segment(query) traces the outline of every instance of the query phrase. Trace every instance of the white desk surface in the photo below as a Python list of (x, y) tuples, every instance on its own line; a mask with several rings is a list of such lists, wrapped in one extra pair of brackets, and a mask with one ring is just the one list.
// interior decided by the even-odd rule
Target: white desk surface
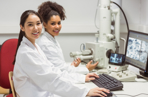
[[(117, 96), (112, 96), (115, 97), (131, 97), (131, 96), (121, 95), (117, 95), (120, 94), (124, 94), (131, 95), (133, 96), (132, 97), (135, 97), (134, 95), (139, 95), (137, 94), (143, 93), (147, 94), (147, 95), (142, 95), (142, 94), (138, 96), (136, 96), (136, 97), (148, 97), (148, 87), (148, 82), (122, 82), (123, 84), (123, 90), (113, 91), (112, 92)], [(83, 86), (91, 89), (92, 88), (98, 87), (93, 83), (92, 82), (88, 82), (84, 84), (76, 84), (79, 86)]]
[[(117, 96), (112, 96), (115, 97), (148, 97), (148, 86), (148, 81), (141, 79), (135, 79), (138, 81), (134, 82), (122, 82), (123, 86), (123, 89), (121, 90), (115, 91), (111, 91)], [(90, 88), (90, 89), (93, 88), (97, 87), (94, 83), (90, 82), (86, 82), (85, 84), (77, 84), (78, 86), (82, 86)], [(120, 94), (126, 94), (124, 95), (118, 95)], [(147, 95), (145, 95), (143, 94), (147, 94)], [(132, 95), (130, 96), (127, 95)], [(135, 96), (136, 95), (138, 96)]]

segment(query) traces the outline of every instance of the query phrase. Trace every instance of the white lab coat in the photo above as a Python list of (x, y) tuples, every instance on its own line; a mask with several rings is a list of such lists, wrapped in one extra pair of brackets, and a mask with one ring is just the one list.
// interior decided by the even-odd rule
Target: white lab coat
[(37, 42), (37, 43), (45, 54), (48, 60), (53, 64), (55, 65), (53, 66), (60, 68), (62, 71), (65, 70), (71, 73), (78, 73), (85, 74), (89, 73), (89, 70), (85, 67), (75, 67), (69, 64), (66, 64), (65, 60), (64, 59), (62, 50), (57, 40), (51, 36), (48, 32), (44, 32), (42, 36), (41, 36)]
[[(16, 60), (13, 73), (14, 73), (13, 79), (14, 83), (14, 86), (17, 93), (20, 97), (57, 97), (57, 95), (60, 95), (60, 97), (85, 97), (89, 90), (88, 88), (82, 87), (77, 87), (71, 82), (73, 78), (74, 82), (81, 82), (76, 73), (74, 74), (68, 74), (66, 71), (62, 72), (61, 71), (61, 70), (55, 67), (54, 66), (53, 64), (49, 62), (44, 54), (37, 44), (36, 43), (37, 50), (35, 47), (27, 38), (23, 37), (23, 39), (19, 48), (16, 56)], [(81, 76), (84, 81), (85, 76), (79, 74), (79, 78)]]

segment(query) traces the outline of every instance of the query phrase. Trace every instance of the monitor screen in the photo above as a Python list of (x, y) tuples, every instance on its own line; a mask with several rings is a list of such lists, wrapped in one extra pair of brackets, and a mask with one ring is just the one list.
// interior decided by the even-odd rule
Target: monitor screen
[(126, 53), (125, 51), (126, 55), (126, 63), (128, 63), (136, 67), (137, 67), (142, 70), (147, 71), (147, 67), (148, 59), (147, 61), (148, 57), (148, 34), (135, 31), (130, 30), (128, 34), (126, 48)]
[(109, 63), (111, 64), (120, 65), (124, 65), (125, 57), (126, 56), (122, 54), (112, 53), (110, 54)]

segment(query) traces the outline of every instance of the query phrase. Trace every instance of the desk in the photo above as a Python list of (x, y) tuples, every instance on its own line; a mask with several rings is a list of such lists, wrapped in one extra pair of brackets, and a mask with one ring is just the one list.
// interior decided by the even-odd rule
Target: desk
[[(121, 94), (136, 95), (142, 93), (148, 94), (148, 82), (142, 82), (138, 81), (140, 82), (122, 82), (123, 84), (123, 90), (113, 91), (111, 91), (115, 94), (116, 94), (117, 97), (132, 97), (130, 96), (123, 95), (119, 95), (117, 94)], [(78, 84), (76, 85), (82, 87), (83, 86), (91, 89), (92, 88), (98, 87), (93, 83), (91, 82), (88, 82), (84, 84)], [(138, 95), (140, 96), (135, 96), (138, 97), (148, 97), (148, 95)], [(113, 97), (115, 97), (114, 95)]]
[[(148, 97), (148, 86), (148, 81), (141, 79), (136, 79), (136, 82), (122, 82), (123, 86), (123, 90), (113, 91), (112, 92), (117, 96), (112, 96), (115, 97), (132, 97), (130, 96), (126, 96), (128, 95), (132, 95), (132, 96), (136, 95), (141, 94), (141, 95), (135, 97)], [(98, 87), (93, 83), (91, 82), (87, 82), (84, 84), (77, 84), (77, 86), (82, 87), (83, 86), (91, 89), (92, 88)], [(147, 94), (147, 95), (142, 95), (141, 93)], [(125, 95), (117, 95), (119, 94), (127, 94)], [(83, 66), (85, 65), (80, 65)], [(135, 68), (134, 70), (136, 71)], [(133, 71), (133, 68), (132, 69)]]

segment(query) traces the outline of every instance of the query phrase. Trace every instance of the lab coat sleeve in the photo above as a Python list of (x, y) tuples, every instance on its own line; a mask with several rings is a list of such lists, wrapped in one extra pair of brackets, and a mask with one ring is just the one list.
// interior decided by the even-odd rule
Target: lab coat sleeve
[(53, 67), (49, 64), (46, 63), (48, 62), (43, 61), (42, 57), (39, 57), (39, 54), (32, 53), (31, 51), (29, 52), (21, 53), (21, 54), (17, 56), (18, 61), (17, 61), (20, 66), (22, 69), (32, 81), (35, 84), (42, 89), (46, 91), (48, 91), (53, 93), (57, 95), (59, 95), (63, 97), (85, 97), (87, 94), (89, 90), (89, 89), (82, 87), (78, 87), (73, 84), (69, 81), (65, 81), (67, 80), (63, 77), (61, 77), (62, 72), (58, 69), (54, 67)]
[[(57, 67), (63, 71), (64, 70), (68, 71), (70, 73), (78, 73), (85, 74), (89, 73), (89, 70), (85, 67), (75, 67), (68, 64), (66, 64), (65, 60), (59, 57), (63, 56), (63, 52), (62, 55), (59, 55), (58, 51), (56, 50), (54, 44), (48, 42), (46, 43), (42, 43), (41, 48), (45, 54), (48, 60), (52, 63)], [(59, 49), (61, 49), (60, 47)]]

